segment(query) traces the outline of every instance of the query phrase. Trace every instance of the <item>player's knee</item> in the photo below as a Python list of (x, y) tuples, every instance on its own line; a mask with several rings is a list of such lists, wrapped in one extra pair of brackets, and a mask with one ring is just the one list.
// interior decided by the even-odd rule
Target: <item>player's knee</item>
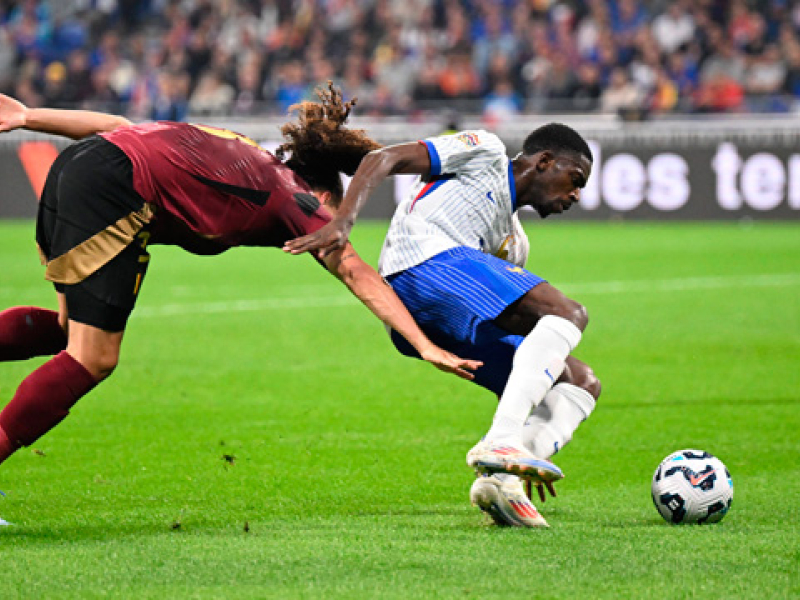
[(582, 332), (586, 329), (589, 319), (587, 309), (581, 304), (567, 298), (563, 303), (554, 310), (553, 314), (571, 322)]
[(562, 376), (561, 380), (581, 388), (585, 390), (593, 396), (596, 400), (599, 398), (602, 388), (600, 380), (595, 374), (592, 368), (586, 364), (570, 356), (567, 360), (567, 364)]
[(87, 370), (99, 382), (109, 377), (117, 367), (119, 358), (119, 352), (108, 351), (102, 353), (96, 354), (90, 357), (82, 357), (80, 361)]
[(602, 390), (602, 386), (600, 380), (596, 376), (592, 369), (587, 367), (587, 372), (581, 387), (587, 391), (597, 400), (598, 400)]
[(587, 309), (581, 304), (574, 301), (570, 301), (571, 305), (568, 309), (567, 314), (565, 317), (583, 332), (586, 328), (588, 326), (589, 318)]

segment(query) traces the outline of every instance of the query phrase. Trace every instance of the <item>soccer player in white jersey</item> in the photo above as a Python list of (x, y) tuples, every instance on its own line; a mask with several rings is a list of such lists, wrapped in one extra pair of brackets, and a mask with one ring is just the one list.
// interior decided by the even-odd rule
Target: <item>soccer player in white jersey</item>
[[(548, 124), (532, 132), (524, 141), (522, 153), (510, 160), (499, 137), (481, 129), (385, 147), (368, 154), (359, 167), (333, 221), (316, 232), (285, 244), (286, 252), (317, 251), (323, 256), (344, 244), (357, 215), (375, 186), (386, 176), (399, 173), (420, 173), (421, 179), (413, 193), (398, 206), (382, 249), (379, 269), (429, 337), (444, 348), (485, 362), (476, 372), (474, 381), (497, 394), (500, 398), (493, 422), (483, 439), (467, 453), (467, 463), (480, 475), (471, 488), (471, 500), (500, 524), (533, 527), (548, 526), (524, 492), (520, 478), (535, 483), (544, 501), (543, 485), (553, 494), (552, 482), (564, 477), (560, 469), (547, 460), (570, 440), (575, 429), (593, 411), (601, 386), (590, 367), (571, 356), (588, 322), (587, 310), (538, 276), (524, 269), (529, 244), (515, 213), (523, 206), (530, 206), (542, 217), (562, 212), (578, 201), (592, 166), (592, 153), (582, 136), (563, 124)], [(402, 353), (414, 356), (414, 351), (395, 334), (391, 338)]]

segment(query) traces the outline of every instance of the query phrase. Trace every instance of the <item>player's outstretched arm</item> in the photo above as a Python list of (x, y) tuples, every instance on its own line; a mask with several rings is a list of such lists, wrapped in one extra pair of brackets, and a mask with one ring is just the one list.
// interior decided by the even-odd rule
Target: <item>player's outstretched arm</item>
[(470, 380), (474, 378), (471, 372), (481, 366), (483, 362), (461, 358), (440, 348), (431, 342), (421, 330), (392, 288), (386, 284), (376, 271), (361, 259), (350, 244), (346, 243), (344, 248), (334, 252), (323, 259), (328, 269), (348, 287), (379, 319), (402, 335), (415, 348), (422, 358), (442, 371), (453, 373), (462, 378)]
[(295, 254), (317, 250), (321, 259), (328, 254), (344, 247), (358, 214), (378, 184), (389, 175), (403, 173), (426, 174), (430, 172), (430, 158), (424, 145), (416, 142), (389, 146), (370, 152), (362, 160), (332, 221), (314, 233), (286, 242), (282, 250)]
[(9, 96), (0, 94), (0, 132), (9, 131), (20, 128), (44, 133), (63, 136), (76, 140), (98, 133), (112, 131), (119, 127), (132, 124), (129, 120), (121, 116), (82, 110), (70, 110), (39, 108), (29, 108), (17, 100)]

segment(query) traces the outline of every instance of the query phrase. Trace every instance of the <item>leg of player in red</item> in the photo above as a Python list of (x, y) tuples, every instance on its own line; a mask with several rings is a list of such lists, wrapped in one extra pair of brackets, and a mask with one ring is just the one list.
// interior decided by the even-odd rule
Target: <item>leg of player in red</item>
[(67, 339), (64, 329), (59, 321), (59, 313), (48, 309), (28, 306), (10, 308), (0, 312), (0, 362), (24, 360), (34, 357), (53, 355), (66, 348)]
[[(65, 349), (33, 372), (19, 385), (13, 398), (0, 413), (0, 464), (20, 447), (30, 445), (51, 429), (67, 416), (72, 406), (98, 383), (110, 375), (117, 363), (123, 332), (109, 332), (89, 325), (69, 320), (69, 339)], [(59, 294), (61, 305), (66, 306), (63, 295)]]

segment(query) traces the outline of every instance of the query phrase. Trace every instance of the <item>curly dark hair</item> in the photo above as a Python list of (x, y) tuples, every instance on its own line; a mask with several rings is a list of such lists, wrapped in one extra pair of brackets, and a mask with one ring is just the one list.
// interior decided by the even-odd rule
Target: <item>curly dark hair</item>
[(343, 126), (356, 102), (356, 98), (344, 103), (341, 92), (330, 80), (326, 89), (321, 87), (316, 90), (320, 102), (305, 101), (291, 106), (289, 112), (297, 112), (298, 123), (288, 123), (280, 129), (286, 142), (276, 149), (277, 158), (283, 160), (288, 156), (285, 164), (300, 176), (312, 189), (328, 191), (332, 194), (331, 203), (337, 208), (344, 194), (340, 174), (353, 175), (366, 154), (381, 147), (362, 130), (347, 129)]

